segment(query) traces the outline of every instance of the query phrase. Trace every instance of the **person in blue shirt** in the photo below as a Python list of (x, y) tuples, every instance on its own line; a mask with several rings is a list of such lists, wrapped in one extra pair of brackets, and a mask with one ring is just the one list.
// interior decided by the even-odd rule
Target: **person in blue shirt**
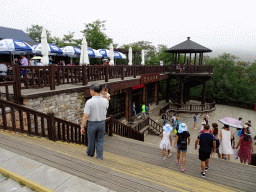
[(195, 142), (195, 149), (197, 149), (198, 142), (200, 146), (199, 151), (199, 158), (201, 161), (201, 168), (202, 170), (201, 175), (204, 179), (205, 177), (205, 172), (208, 171), (209, 167), (209, 164), (210, 156), (212, 152), (215, 153), (216, 147), (216, 141), (214, 137), (210, 132), (209, 134), (210, 126), (206, 124), (204, 126), (204, 133), (200, 133)]
[(197, 119), (197, 114), (198, 116), (197, 112), (194, 116), (194, 129), (198, 129), (196, 127)]

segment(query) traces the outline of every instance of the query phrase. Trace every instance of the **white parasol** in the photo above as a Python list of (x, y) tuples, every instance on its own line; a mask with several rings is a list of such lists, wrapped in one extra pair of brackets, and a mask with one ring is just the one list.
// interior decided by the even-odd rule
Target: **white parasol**
[(132, 63), (132, 48), (130, 46), (129, 50), (129, 54), (128, 55), (129, 61), (128, 65), (130, 65), (131, 67)]
[(44, 27), (41, 35), (41, 49), (42, 57), (41, 61), (44, 66), (47, 66), (49, 64), (48, 49), (47, 37), (45, 28)]
[(110, 60), (109, 64), (110, 66), (114, 66), (114, 56), (113, 45), (111, 42), (110, 47)]
[(144, 56), (144, 50), (142, 50), (141, 53), (141, 59), (142, 57), (141, 65), (145, 65)]
[(85, 38), (86, 37), (83, 37), (81, 49), (80, 62), (81, 65), (85, 64), (89, 65), (90, 64), (89, 61), (87, 46), (87, 42)]

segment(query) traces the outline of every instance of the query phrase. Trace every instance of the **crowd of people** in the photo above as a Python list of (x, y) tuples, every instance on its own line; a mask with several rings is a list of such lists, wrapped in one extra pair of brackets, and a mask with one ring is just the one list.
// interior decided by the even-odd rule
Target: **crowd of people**
[[(212, 123), (210, 128), (209, 121), (209, 115), (205, 113), (201, 124), (201, 128), (195, 142), (195, 149), (197, 150), (199, 143), (199, 158), (201, 162), (201, 175), (204, 179), (209, 168), (210, 157), (216, 153), (219, 159), (230, 160), (230, 155), (234, 154), (234, 160), (239, 158), (241, 163), (251, 163), (251, 157), (253, 153), (253, 145), (252, 138), (250, 132), (251, 122), (249, 119), (247, 123), (243, 123), (242, 118), (239, 119), (243, 128), (237, 128), (237, 131), (233, 134), (231, 133), (229, 125), (224, 124), (223, 128), (219, 129), (217, 123)], [(181, 171), (185, 172), (186, 156), (187, 149), (190, 144), (190, 133), (188, 132), (186, 123), (181, 123), (178, 119), (177, 114), (173, 114), (171, 121), (171, 125), (167, 123), (165, 117), (163, 120), (164, 122), (163, 131), (161, 135), (161, 141), (159, 146), (163, 152), (163, 160), (166, 160), (166, 150), (168, 154), (167, 157), (171, 157), (171, 152), (172, 144), (174, 147), (177, 151), (177, 159), (176, 161), (177, 165), (181, 165)], [(193, 115), (194, 123), (194, 129), (196, 129), (197, 123), (197, 118), (198, 114)], [(238, 134), (239, 138), (237, 145), (236, 146), (234, 134)], [(176, 138), (173, 144), (172, 133), (173, 132)], [(167, 116), (163, 113), (163, 117)]]

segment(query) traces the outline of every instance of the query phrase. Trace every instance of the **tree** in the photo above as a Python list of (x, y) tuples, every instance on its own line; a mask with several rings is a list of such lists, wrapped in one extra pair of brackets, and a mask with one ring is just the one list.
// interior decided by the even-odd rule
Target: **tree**
[(164, 60), (163, 61), (165, 65), (169, 65), (173, 63), (174, 63), (174, 57), (173, 53), (168, 53), (164, 51), (168, 49), (166, 45), (160, 44), (159, 46), (158, 44), (158, 49), (159, 51), (157, 55), (158, 57), (159, 62), (160, 60)]
[(81, 31), (85, 36), (89, 47), (96, 49), (100, 49), (107, 48), (113, 41), (112, 39), (107, 37), (107, 35), (102, 31), (106, 30), (105, 27), (105, 21), (96, 20), (95, 22), (85, 24), (85, 29), (82, 31)]
[[(43, 26), (35, 25), (31, 25), (31, 27), (26, 29), (26, 31), (30, 38), (31, 37), (35, 42), (40, 43), (41, 43), (41, 35), (43, 30)], [(48, 43), (49, 43), (53, 42), (53, 38), (51, 36), (50, 30), (49, 32), (46, 28), (47, 39)]]
[[(129, 50), (129, 47), (131, 47), (133, 51), (134, 50), (140, 51), (144, 50), (145, 55), (145, 64), (148, 65), (156, 64), (156, 63), (158, 59), (156, 57), (156, 49), (154, 45), (151, 44), (153, 43), (146, 41), (140, 41), (136, 42), (124, 45), (120, 48), (123, 48)], [(137, 54), (136, 59), (136, 63), (139, 64), (141, 63), (141, 54)]]

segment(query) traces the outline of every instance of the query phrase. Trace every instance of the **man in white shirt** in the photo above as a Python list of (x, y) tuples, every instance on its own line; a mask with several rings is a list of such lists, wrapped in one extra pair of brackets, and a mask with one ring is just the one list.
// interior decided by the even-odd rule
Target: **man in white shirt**
[(82, 120), (81, 129), (81, 133), (84, 134), (85, 130), (85, 126), (88, 119), (88, 127), (87, 131), (88, 139), (88, 144), (87, 151), (86, 151), (88, 155), (89, 156), (93, 157), (95, 153), (95, 147), (96, 149), (96, 154), (97, 154), (96, 158), (103, 160), (103, 147), (105, 128), (105, 121), (107, 112), (108, 104), (108, 100), (100, 95), (102, 88), (99, 84), (92, 84), (90, 88), (90, 93), (92, 97), (92, 98), (87, 101), (85, 105), (83, 118)]

